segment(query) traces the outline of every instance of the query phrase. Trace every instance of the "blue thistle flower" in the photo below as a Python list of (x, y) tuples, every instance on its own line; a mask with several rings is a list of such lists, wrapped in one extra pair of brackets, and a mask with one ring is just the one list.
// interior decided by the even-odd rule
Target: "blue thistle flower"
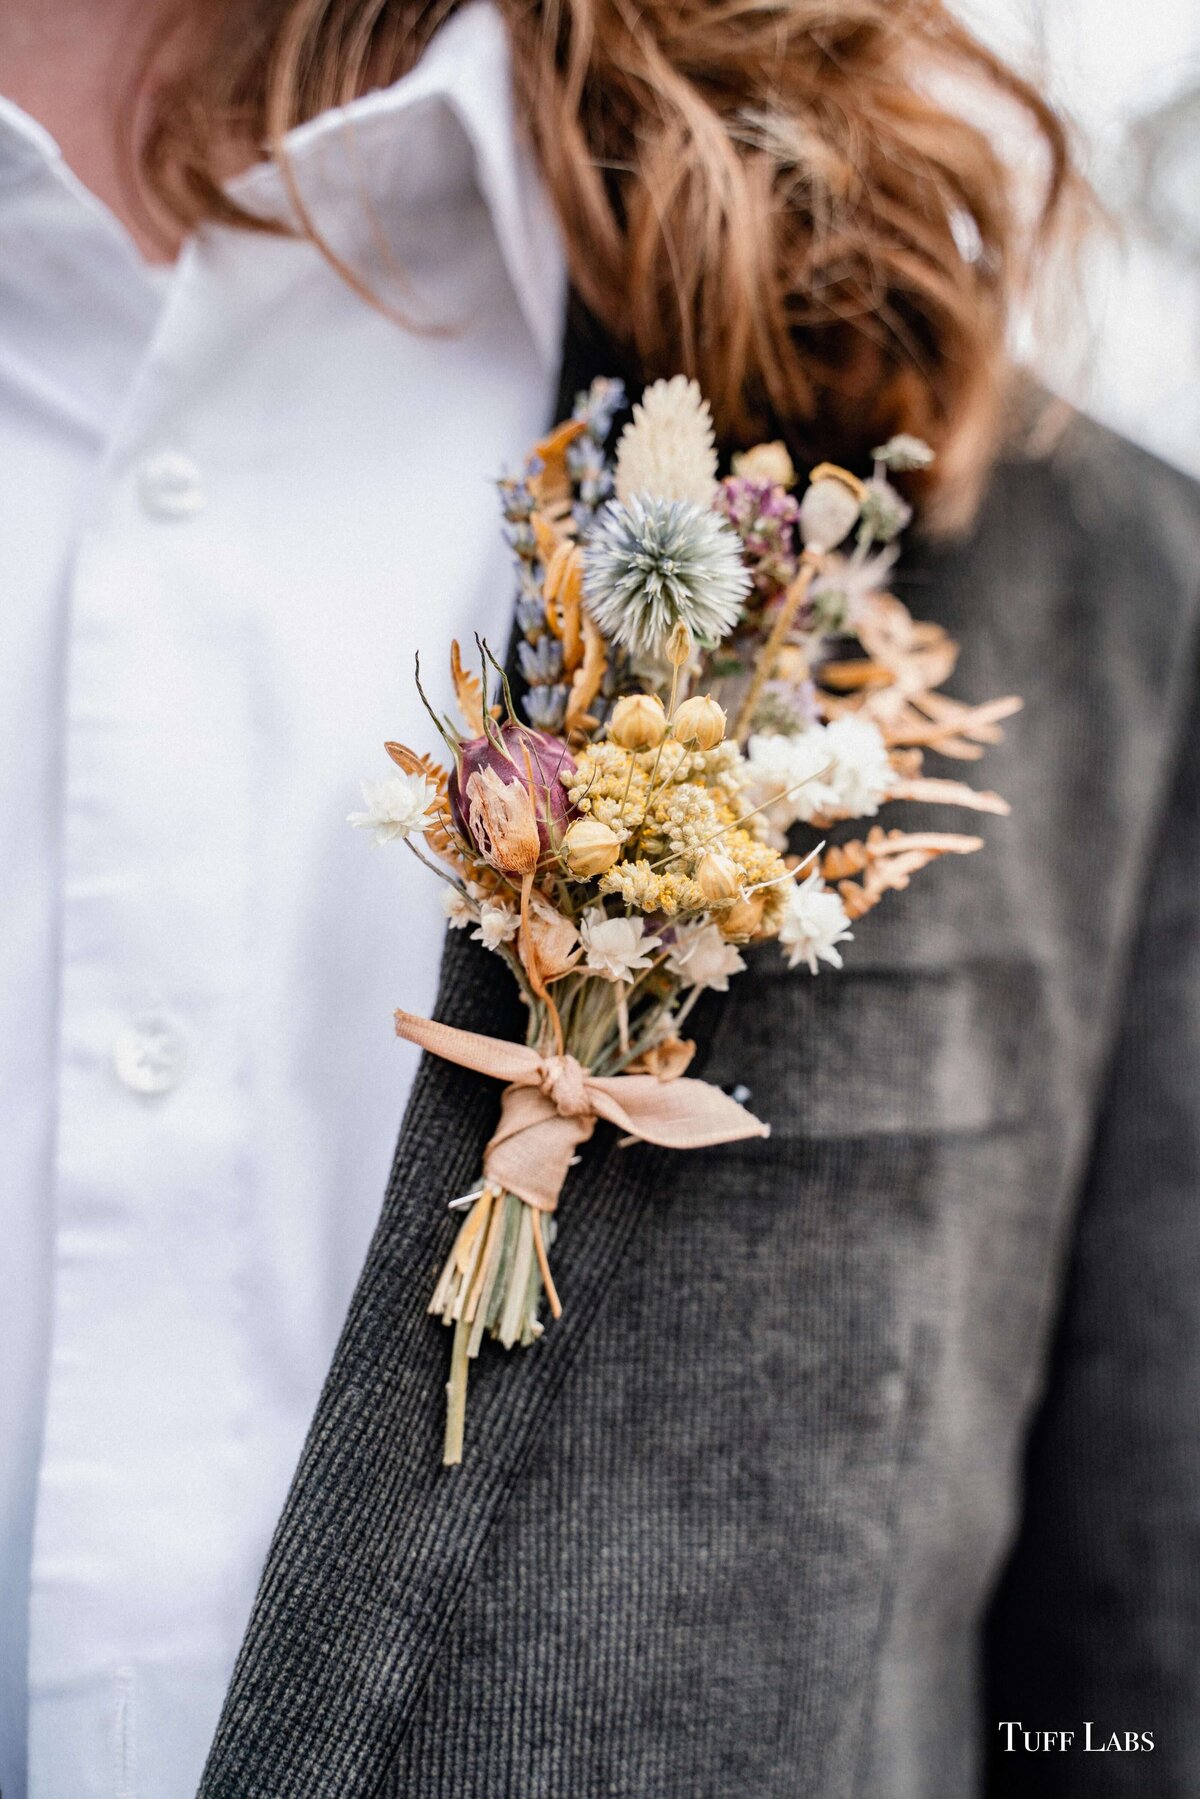
[(634, 657), (660, 657), (673, 627), (681, 621), (701, 647), (712, 648), (737, 624), (751, 583), (737, 535), (715, 512), (687, 501), (669, 501), (641, 495), (624, 503), (613, 500), (604, 507), (584, 548), (584, 592), (593, 620), (608, 640), (626, 647)]

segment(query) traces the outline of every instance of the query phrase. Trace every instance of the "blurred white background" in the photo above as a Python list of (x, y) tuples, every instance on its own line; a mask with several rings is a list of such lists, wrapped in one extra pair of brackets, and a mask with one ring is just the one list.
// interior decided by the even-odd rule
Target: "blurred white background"
[(962, 13), (981, 35), (1034, 77), (1079, 126), (1085, 165), (1103, 202), (1118, 218), (1119, 238), (1094, 243), (1083, 263), (1082, 317), (1076, 308), (1067, 330), (1042, 347), (1037, 359), (1049, 386), (1162, 455), (1200, 475), (1200, 0), (960, 0)]

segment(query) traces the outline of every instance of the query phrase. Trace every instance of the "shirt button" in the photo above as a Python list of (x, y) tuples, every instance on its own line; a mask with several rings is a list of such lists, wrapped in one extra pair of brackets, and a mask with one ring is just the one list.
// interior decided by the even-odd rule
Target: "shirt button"
[(143, 464), (140, 473), (140, 490), (143, 504), (150, 513), (163, 518), (178, 518), (194, 514), (204, 506), (204, 493), (199, 469), (192, 459), (181, 452), (165, 451), (148, 458)]
[(187, 1060), (186, 1041), (180, 1027), (167, 1017), (157, 1014), (142, 1014), (118, 1032), (113, 1047), (113, 1057), (116, 1073), (126, 1087), (139, 1094), (156, 1095), (172, 1090), (182, 1078)]

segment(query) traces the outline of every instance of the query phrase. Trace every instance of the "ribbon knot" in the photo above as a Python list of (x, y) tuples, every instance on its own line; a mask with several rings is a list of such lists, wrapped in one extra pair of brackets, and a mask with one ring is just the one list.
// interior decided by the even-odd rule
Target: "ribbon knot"
[(569, 1053), (543, 1058), (538, 1067), (540, 1090), (553, 1104), (559, 1116), (567, 1118), (587, 1116), (592, 1110), (587, 1093), (585, 1071), (576, 1058)]
[(769, 1128), (715, 1086), (681, 1075), (663, 1080), (653, 1074), (592, 1075), (570, 1054), (544, 1057), (532, 1047), (465, 1031), (399, 1011), (395, 1015), (397, 1034), (435, 1055), (505, 1083), (499, 1123), (483, 1154), (484, 1178), (497, 1189), (510, 1192), (540, 1211), (553, 1212), (575, 1152), (592, 1134), (598, 1117), (607, 1120), (628, 1136), (668, 1148), (691, 1149), (769, 1135)]

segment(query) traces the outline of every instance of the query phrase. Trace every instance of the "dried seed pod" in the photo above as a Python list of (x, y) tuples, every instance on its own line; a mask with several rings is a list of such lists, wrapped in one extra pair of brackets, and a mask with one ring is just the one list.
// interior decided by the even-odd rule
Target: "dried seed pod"
[(723, 708), (710, 696), (692, 696), (676, 709), (671, 721), (672, 734), (679, 742), (702, 751), (714, 749), (724, 739), (727, 720)]
[(571, 874), (581, 878), (592, 878), (607, 872), (616, 862), (620, 854), (621, 838), (606, 824), (590, 818), (579, 818), (567, 828), (562, 845), (562, 856)]
[[(515, 723), (505, 723), (490, 734), (473, 739), (460, 747), (458, 766), (449, 778), (449, 795), (456, 826), (485, 860), (505, 874), (523, 873), (536, 866), (537, 854), (530, 862), (530, 820), (541, 853), (556, 847), (573, 812), (565, 788), (575, 769), (574, 760), (561, 740)], [(490, 770), (491, 780), (481, 779)]]
[(756, 936), (762, 927), (765, 904), (765, 895), (759, 892), (738, 900), (722, 912), (717, 920), (722, 935), (729, 939), (746, 940)]
[(694, 873), (694, 878), (709, 905), (727, 905), (737, 900), (741, 892), (741, 876), (737, 865), (727, 856), (716, 851), (707, 851), (699, 858)]
[(524, 785), (518, 780), (505, 781), (495, 767), (488, 765), (473, 772), (466, 781), (467, 826), (472, 842), (491, 866), (509, 876), (522, 876), (536, 868), (541, 852), (538, 822), (533, 800)]
[(665, 653), (668, 662), (674, 669), (684, 668), (690, 659), (693, 651), (693, 639), (688, 627), (682, 620), (677, 620), (667, 640)]
[(621, 747), (633, 751), (656, 748), (662, 741), (667, 732), (667, 720), (663, 702), (654, 694), (632, 694), (620, 698), (613, 709), (608, 731), (609, 737)]
[(732, 459), (732, 473), (743, 479), (772, 483), (786, 489), (796, 485), (796, 471), (786, 446), (780, 439), (756, 445)]
[(844, 540), (859, 518), (862, 503), (841, 478), (830, 475), (823, 475), (811, 483), (801, 502), (798, 522), (803, 545), (807, 550), (819, 554), (831, 550)]

